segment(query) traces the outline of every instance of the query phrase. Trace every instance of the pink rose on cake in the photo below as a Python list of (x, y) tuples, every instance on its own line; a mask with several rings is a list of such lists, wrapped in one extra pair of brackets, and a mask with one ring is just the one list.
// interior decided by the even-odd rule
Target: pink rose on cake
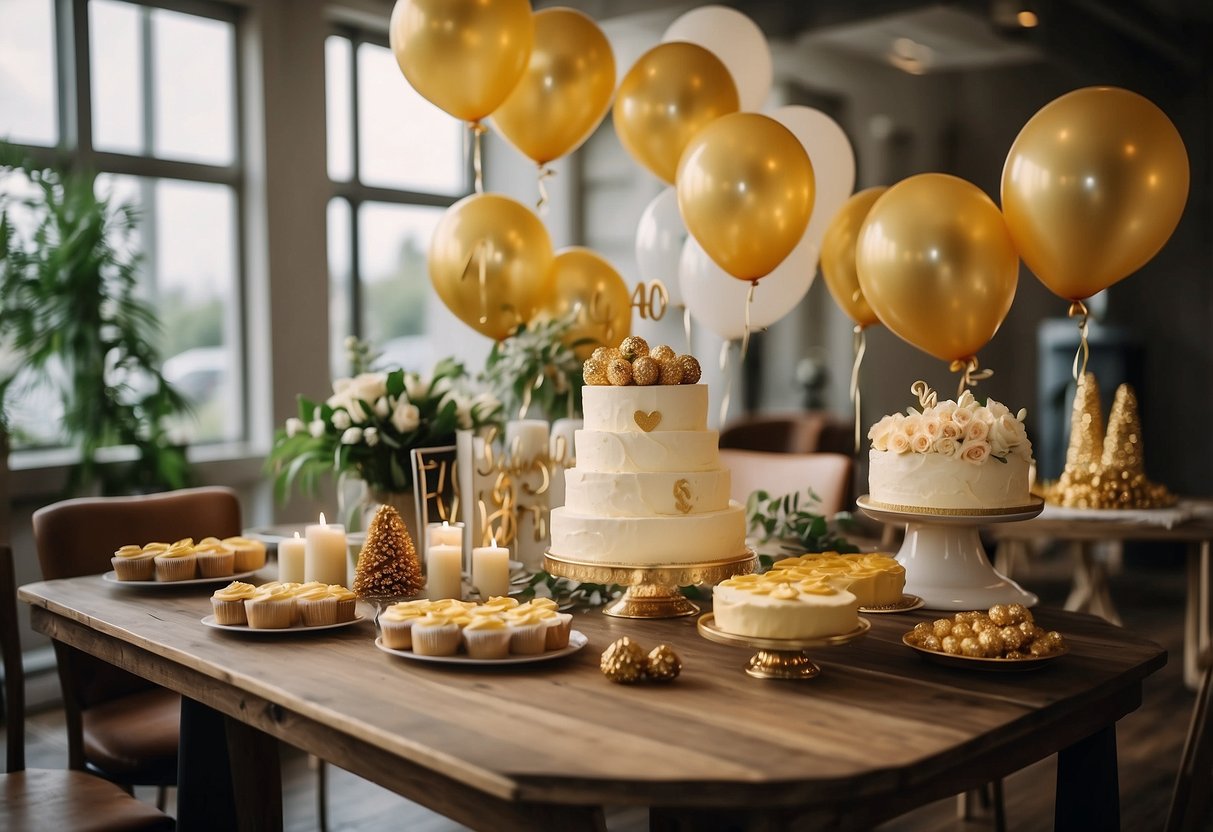
[(1027, 410), (1013, 414), (1008, 407), (989, 398), (982, 404), (968, 390), (955, 401), (936, 402), (932, 397), (921, 400), (922, 410), (909, 408), (905, 414), (889, 414), (873, 425), (868, 434), (873, 450), (902, 454), (935, 454), (945, 457), (958, 457), (974, 465), (981, 464), (991, 457), (1004, 463), (1011, 455), (1030, 461), (1032, 451), (1023, 422)]
[(969, 423), (965, 430), (965, 441), (982, 441), (986, 440), (989, 434), (990, 426), (980, 416), (975, 414), (973, 419)]
[(953, 457), (959, 453), (961, 445), (956, 438), (944, 436), (935, 441), (934, 452), (944, 456)]
[(966, 440), (961, 447), (960, 456), (964, 461), (974, 464), (980, 464), (985, 462), (990, 455), (991, 448), (989, 443), (983, 440)]

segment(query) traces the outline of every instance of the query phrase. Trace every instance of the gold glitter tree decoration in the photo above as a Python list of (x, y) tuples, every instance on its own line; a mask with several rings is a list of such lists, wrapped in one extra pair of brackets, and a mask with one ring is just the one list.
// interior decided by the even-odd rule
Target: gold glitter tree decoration
[(368, 530), (365, 542), (358, 558), (353, 589), (356, 595), (365, 599), (403, 598), (415, 595), (423, 588), (424, 582), (414, 543), (397, 511), (389, 505), (383, 505), (377, 511)]

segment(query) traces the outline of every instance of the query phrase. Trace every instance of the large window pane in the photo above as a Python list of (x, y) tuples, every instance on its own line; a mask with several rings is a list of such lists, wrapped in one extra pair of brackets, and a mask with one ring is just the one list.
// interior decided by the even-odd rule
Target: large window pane
[(463, 150), (464, 126), (416, 93), (403, 77), (390, 50), (379, 45), (359, 44), (357, 57), (359, 75), (358, 120), (360, 164), (359, 176), (362, 183), (385, 187), (457, 195), (466, 188)]
[(157, 9), (152, 10), (155, 156), (216, 164), (230, 164), (235, 160), (234, 99), (234, 27), (229, 23)]
[(349, 375), (350, 369), (343, 344), (346, 338), (352, 334), (351, 289), (352, 259), (351, 232), (351, 212), (349, 203), (343, 198), (334, 198), (328, 203), (327, 216), (327, 242), (330, 282), (329, 299), (330, 349), (330, 367), (333, 378)]
[(58, 142), (56, 78), (54, 54), (54, 21), (52, 0), (1, 0), (0, 5), (0, 130), (0, 139), (29, 144), (54, 145)]
[(352, 44), (346, 37), (330, 36), (326, 41), (326, 109), (328, 170), (330, 178), (336, 181), (349, 181), (353, 175), (353, 119), (351, 89), (352, 61)]
[(363, 293), (363, 331), (384, 354), (385, 361), (419, 371), (428, 371), (434, 360), (434, 348), (427, 336), (427, 301), (431, 293), (426, 260), (430, 238), (444, 210), (438, 208), (378, 203), (367, 203), (360, 206), (358, 247)]
[(132, 4), (110, 0), (92, 0), (89, 5), (93, 127), (93, 145), (102, 150), (135, 154), (146, 152), (144, 113), (142, 105), (143, 84), (141, 66), (143, 10)]

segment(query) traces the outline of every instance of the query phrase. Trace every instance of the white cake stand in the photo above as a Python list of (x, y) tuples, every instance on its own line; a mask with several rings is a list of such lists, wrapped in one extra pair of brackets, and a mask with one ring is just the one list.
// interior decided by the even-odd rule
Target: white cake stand
[(988, 513), (966, 513), (941, 509), (933, 512), (890, 506), (872, 501), (868, 494), (857, 499), (858, 507), (875, 520), (887, 523), (906, 524), (905, 540), (896, 558), (906, 569), (906, 592), (922, 597), (927, 608), (946, 610), (972, 610), (985, 609), (995, 604), (1017, 603), (1034, 607), (1039, 598), (996, 571), (990, 563), (980, 540), (979, 528), (986, 524), (1023, 521), (1037, 516), (1043, 509), (1044, 501), (1037, 497), (1028, 505)]

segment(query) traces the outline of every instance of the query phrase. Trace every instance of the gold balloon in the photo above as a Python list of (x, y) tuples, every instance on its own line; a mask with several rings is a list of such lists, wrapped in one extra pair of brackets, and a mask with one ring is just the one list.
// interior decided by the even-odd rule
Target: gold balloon
[(501, 195), (485, 193), (469, 196), (451, 206), (436, 226), (429, 248), (429, 269), (431, 280), (440, 298), (456, 316), (481, 333), (498, 340), (508, 336), (517, 325), (531, 319), (537, 307), (548, 299), (551, 291), (553, 251), (547, 229), (532, 211), (517, 201)]
[(624, 148), (636, 159), (667, 183), (674, 184), (681, 155), (693, 136), (708, 124), (724, 115), (738, 112), (739, 100), (736, 85), (727, 68), (714, 54), (701, 46), (684, 42), (671, 42), (658, 45), (640, 57), (624, 77), (619, 86), (613, 112), (614, 127)]
[(557, 7), (540, 11), (534, 14), (534, 42), (525, 73), (501, 106), (491, 116), (496, 130), (524, 154), (541, 165), (572, 152), (585, 141), (601, 121), (609, 107), (615, 84), (615, 63), (611, 46), (602, 31), (592, 19), (577, 10)]
[(1000, 212), (990, 198), (969, 182), (947, 174), (929, 173), (911, 177), (889, 188), (872, 206), (860, 230), (856, 253), (857, 274), (862, 292), (882, 323), (904, 340), (934, 356), (948, 361), (973, 357), (995, 334), (1013, 303), (1018, 274), (1018, 258)]
[(750, 281), (766, 276), (782, 262), (802, 238), (814, 204), (815, 182), (812, 164), (797, 136), (772, 118), (754, 113), (735, 113), (718, 119), (696, 134), (687, 146), (678, 168), (677, 193), (680, 211), (688, 231), (719, 266), (735, 278)]
[(1009, 231), (1026, 265), (1054, 293), (1072, 301), (1086, 298), (1122, 279), (1149, 261), (1169, 239), (1183, 212), (1189, 188), (1189, 162), (1182, 140), (1168, 117), (1150, 101), (1127, 90), (1110, 87), (1092, 87), (1071, 92), (1046, 105), (1027, 122), (1011, 147), (1002, 176), (1002, 205)]
[(493, 112), (506, 98), (522, 76), (532, 47), (533, 25), (529, 0), (397, 0), (391, 16), (389, 32), (390, 44), (402, 73), (418, 93), (446, 112), (464, 121), (476, 122)]
[(629, 291), (624, 281), (610, 263), (589, 248), (571, 247), (557, 252), (552, 265), (553, 283), (550, 298), (540, 311), (559, 318), (577, 309), (576, 322), (566, 340), (571, 345), (583, 340), (588, 342), (576, 346), (577, 357), (585, 361), (597, 347), (615, 347), (630, 334), (632, 314)]
[(856, 271), (856, 246), (860, 229), (872, 206), (889, 188), (883, 186), (866, 189), (851, 196), (835, 216), (828, 227), (822, 241), (820, 260), (821, 270), (829, 292), (841, 309), (862, 328), (880, 322), (863, 295)]

